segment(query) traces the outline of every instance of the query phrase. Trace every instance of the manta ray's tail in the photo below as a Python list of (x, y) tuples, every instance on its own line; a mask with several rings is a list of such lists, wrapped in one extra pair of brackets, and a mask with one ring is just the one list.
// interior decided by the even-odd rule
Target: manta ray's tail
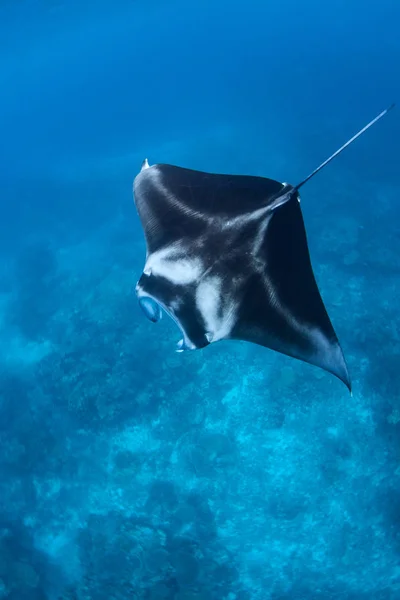
[(359, 137), (374, 124), (389, 112), (395, 105), (394, 103), (383, 111), (372, 120), (350, 139), (328, 158), (322, 163), (313, 171), (302, 181), (294, 187), (294, 190), (297, 191), (316, 174), (321, 170)]

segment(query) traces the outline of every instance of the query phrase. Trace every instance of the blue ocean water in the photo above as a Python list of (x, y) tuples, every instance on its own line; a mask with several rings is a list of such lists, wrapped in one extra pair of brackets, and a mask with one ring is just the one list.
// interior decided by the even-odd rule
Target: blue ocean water
[(348, 360), (354, 389), (352, 398), (340, 382), (316, 368), (244, 342), (222, 342), (200, 351), (176, 354), (177, 329), (167, 319), (154, 326), (143, 318), (133, 290), (145, 262), (144, 236), (132, 199), (132, 182), (144, 159), (210, 171), (259, 175), (296, 183), (381, 110), (400, 97), (400, 5), (393, 0), (376, 3), (304, 0), (229, 2), (222, 0), (152, 2), (122, 1), (2, 0), (0, 12), (0, 599), (16, 600), (400, 600), (400, 208), (399, 203), (400, 113), (395, 109), (303, 188), (302, 205), (314, 270), (328, 310)]

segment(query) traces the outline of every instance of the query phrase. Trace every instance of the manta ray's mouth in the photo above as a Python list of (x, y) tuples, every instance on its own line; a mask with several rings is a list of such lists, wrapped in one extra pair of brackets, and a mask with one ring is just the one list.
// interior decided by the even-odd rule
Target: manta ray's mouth
[(191, 350), (196, 349), (196, 347), (186, 334), (179, 321), (174, 314), (174, 312), (158, 299), (146, 292), (139, 283), (136, 286), (136, 294), (141, 308), (146, 317), (152, 322), (156, 323), (161, 320), (163, 312), (173, 321), (181, 333), (182, 337), (177, 343), (176, 348), (176, 352), (182, 352), (186, 350)]

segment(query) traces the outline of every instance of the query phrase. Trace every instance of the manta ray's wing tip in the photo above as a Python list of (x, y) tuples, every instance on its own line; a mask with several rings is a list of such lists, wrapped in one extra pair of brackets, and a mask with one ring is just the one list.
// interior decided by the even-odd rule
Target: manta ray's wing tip
[(336, 363), (329, 366), (326, 370), (330, 371), (334, 375), (344, 384), (350, 393), (351, 397), (353, 395), (352, 390), (352, 384), (347, 364), (340, 346), (339, 347), (339, 358)]
[(141, 171), (142, 171), (149, 168), (150, 166), (147, 158), (145, 158), (142, 163), (141, 167)]
[(345, 378), (341, 379), (342, 381), (345, 385), (349, 392), (351, 397), (353, 397), (353, 393), (352, 384), (349, 374), (347, 372), (347, 376)]
[(311, 360), (310, 362), (335, 376), (340, 381), (344, 384), (350, 393), (352, 395), (352, 384), (348, 366), (342, 348), (330, 322), (328, 320), (329, 327), (331, 330), (331, 335), (329, 341), (325, 338), (324, 342), (322, 336), (315, 336), (314, 341), (317, 352)]

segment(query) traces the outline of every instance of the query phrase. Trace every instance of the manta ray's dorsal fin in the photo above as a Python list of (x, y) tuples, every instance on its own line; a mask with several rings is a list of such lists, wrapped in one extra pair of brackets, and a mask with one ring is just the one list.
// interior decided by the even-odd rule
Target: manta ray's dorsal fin
[(359, 137), (373, 125), (384, 116), (393, 108), (394, 108), (395, 104), (394, 103), (383, 111), (367, 124), (335, 152), (306, 177), (306, 178), (294, 187), (294, 190), (297, 191), (316, 174), (321, 170), (342, 152), (346, 148), (350, 145)]

